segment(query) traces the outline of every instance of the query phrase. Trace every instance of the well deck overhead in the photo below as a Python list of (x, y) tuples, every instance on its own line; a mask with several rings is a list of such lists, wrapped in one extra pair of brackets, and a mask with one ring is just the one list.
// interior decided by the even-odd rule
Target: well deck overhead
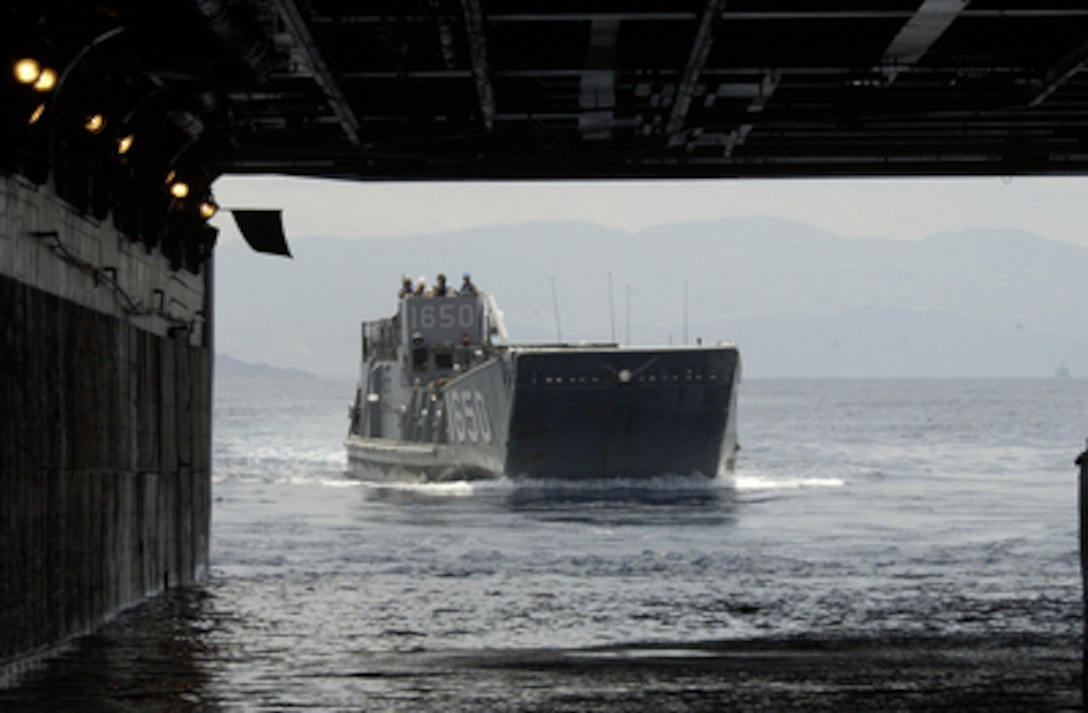
[(1083, 174), (1088, 164), (1088, 6), (1079, 0), (644, 0), (629, 2), (554, 0), (380, 0), (187, 0), (74, 3), (14, 0), (4, 17), (11, 54), (48, 50), (72, 69), (58, 101), (112, 104), (120, 120), (156, 126), (140, 113), (157, 113), (186, 137), (183, 153), (215, 173), (274, 173), (362, 179), (408, 179)]

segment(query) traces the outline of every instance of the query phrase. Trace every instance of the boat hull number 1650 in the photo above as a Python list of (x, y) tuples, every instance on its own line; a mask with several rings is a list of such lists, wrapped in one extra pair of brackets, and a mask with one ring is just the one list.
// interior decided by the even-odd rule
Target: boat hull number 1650
[(470, 329), (476, 324), (476, 308), (470, 304), (453, 304), (436, 300), (417, 305), (418, 309), (412, 310), (414, 319), (411, 327), (426, 329), (441, 328), (445, 329), (452, 328)]
[(449, 415), (448, 424), (450, 441), (463, 443), (492, 442), (492, 429), (487, 406), (483, 396), (479, 391), (467, 390), (452, 390), (447, 393)]

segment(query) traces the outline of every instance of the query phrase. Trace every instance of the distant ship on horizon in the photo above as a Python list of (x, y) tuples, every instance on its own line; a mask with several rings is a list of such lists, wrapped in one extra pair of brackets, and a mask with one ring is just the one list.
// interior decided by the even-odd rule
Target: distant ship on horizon
[(1056, 369), (1054, 374), (1055, 378), (1069, 378), (1071, 375), (1069, 368), (1063, 364)]

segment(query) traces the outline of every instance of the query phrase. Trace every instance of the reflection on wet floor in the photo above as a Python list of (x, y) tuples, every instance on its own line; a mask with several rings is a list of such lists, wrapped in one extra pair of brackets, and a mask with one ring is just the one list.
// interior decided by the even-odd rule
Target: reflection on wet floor
[(182, 711), (215, 710), (220, 704), (210, 699), (209, 683), (218, 654), (207, 632), (214, 622), (207, 592), (199, 587), (168, 592), (127, 611), (93, 634), (75, 639), (52, 658), (31, 667), (14, 687), (0, 691), (0, 709), (16, 711)]
[[(326, 662), (307, 660), (281, 678), (263, 676), (262, 652), (247, 653), (244, 647), (223, 646), (223, 632), (237, 614), (218, 611), (214, 595), (203, 588), (172, 591), (127, 612), (95, 634), (76, 640), (67, 650), (27, 672), (19, 684), (0, 692), (0, 709), (18, 711), (78, 711), (346, 710), (418, 711), (516, 710), (520, 711), (919, 710), (1053, 711), (1080, 710), (1080, 650), (1075, 635), (1061, 640), (1039, 636), (897, 637), (886, 640), (797, 638), (750, 641), (648, 642), (574, 649), (468, 651), (332, 652)], [(252, 665), (249, 679), (236, 673)]]

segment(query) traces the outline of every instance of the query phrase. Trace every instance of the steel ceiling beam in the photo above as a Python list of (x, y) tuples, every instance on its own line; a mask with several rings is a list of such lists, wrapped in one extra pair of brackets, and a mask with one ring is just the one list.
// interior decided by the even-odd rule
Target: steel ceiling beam
[(360, 144), (358, 120), (340, 88), (335, 77), (329, 69), (294, 0), (271, 0), (293, 41), (295, 48), (302, 56), (315, 81), (323, 92), (345, 135), (350, 143), (356, 146)]
[(1051, 95), (1078, 74), (1088, 68), (1088, 40), (1080, 45), (1049, 70), (1037, 95), (1027, 105), (1032, 108), (1037, 107), (1047, 100)]
[(468, 38), (473, 79), (476, 87), (483, 124), (489, 133), (494, 129), (495, 110), (496, 112), (493, 86), (491, 82), (487, 46), (484, 29), (483, 14), (478, 0), (462, 0), (466, 30)]
[(682, 132), (688, 113), (695, 88), (715, 40), (716, 30), (728, 0), (708, 0), (703, 12), (697, 32), (692, 45), (665, 130), (670, 145), (680, 145), (684, 140)]
[[(487, 23), (587, 22), (610, 19), (626, 22), (689, 22), (700, 18), (699, 13), (687, 11), (643, 11), (615, 12), (586, 10), (579, 12), (496, 12), (486, 14)], [(730, 10), (723, 16), (722, 20), (737, 21), (855, 20), (855, 21), (900, 19), (906, 21), (915, 16), (917, 11), (892, 9), (845, 10), (829, 8), (806, 10)], [(977, 9), (965, 8), (959, 15), (966, 18), (1018, 19), (1081, 18), (1088, 16), (1088, 8), (994, 9)], [(382, 24), (389, 21), (388, 15), (358, 14), (341, 16), (317, 15), (310, 19), (313, 25), (334, 25), (341, 26)], [(427, 15), (419, 14), (401, 18), (407, 23), (428, 24), (434, 20)]]
[(580, 78), (580, 94), (579, 105), (582, 111), (578, 121), (578, 128), (582, 138), (590, 140), (605, 140), (611, 138), (616, 106), (616, 49), (621, 21), (614, 19), (598, 19), (591, 22), (589, 44), (585, 60), (585, 69)]
[(885, 50), (883, 58), (885, 65), (882, 69), (888, 83), (894, 82), (900, 71), (899, 67), (917, 64), (940, 37), (946, 31), (965, 9), (970, 0), (924, 0), (919, 8), (903, 27)]

